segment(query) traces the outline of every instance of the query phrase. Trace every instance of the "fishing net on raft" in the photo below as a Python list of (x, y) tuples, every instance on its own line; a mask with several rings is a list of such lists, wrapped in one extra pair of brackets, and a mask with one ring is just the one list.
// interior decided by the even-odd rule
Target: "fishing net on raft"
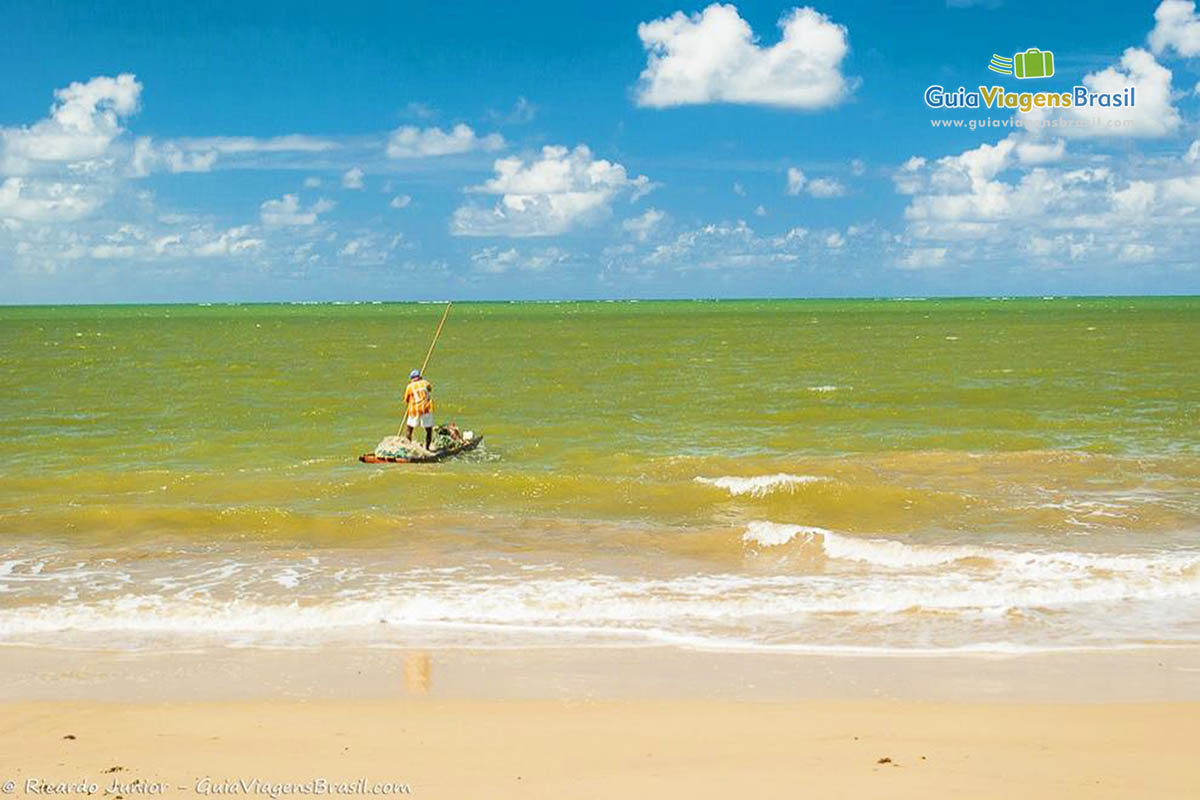
[(385, 437), (377, 446), (374, 452), (376, 456), (386, 458), (402, 458), (416, 456), (424, 456), (462, 444), (470, 437), (470, 431), (466, 437), (454, 426), (435, 426), (430, 451), (423, 446), (423, 430), (414, 431), (413, 441), (398, 435)]

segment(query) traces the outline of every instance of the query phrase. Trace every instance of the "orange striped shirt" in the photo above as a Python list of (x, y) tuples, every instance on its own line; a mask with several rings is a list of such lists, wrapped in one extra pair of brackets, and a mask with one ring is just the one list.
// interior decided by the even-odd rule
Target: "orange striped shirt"
[(426, 379), (420, 378), (410, 382), (406, 388), (403, 398), (407, 405), (406, 416), (411, 417), (433, 412), (434, 404), (431, 395), (432, 386)]

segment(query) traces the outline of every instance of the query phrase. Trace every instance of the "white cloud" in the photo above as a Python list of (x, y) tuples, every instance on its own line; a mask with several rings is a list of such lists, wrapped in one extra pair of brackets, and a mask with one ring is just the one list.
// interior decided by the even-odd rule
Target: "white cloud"
[(902, 268), (999, 265), (1011, 269), (1015, 252), (1026, 254), (1019, 261), (1024, 269), (1098, 268), (1129, 263), (1191, 263), (1200, 238), (1200, 144), (1172, 158), (1114, 161), (1103, 156), (1081, 155), (1069, 161), (1064, 147), (1029, 140), (1024, 133), (929, 162), (922, 158), (911, 158), (894, 176), (897, 192), (913, 196), (905, 212), (907, 223), (895, 264)]
[(901, 165), (892, 175), (893, 182), (899, 194), (916, 194), (924, 184), (922, 171), (928, 162), (924, 157), (912, 156)]
[(207, 257), (234, 256), (254, 252), (260, 249), (264, 243), (262, 239), (251, 237), (248, 225), (230, 229), (219, 234), (215, 237), (194, 245), (191, 250), (196, 256)]
[(1153, 182), (1142, 180), (1131, 180), (1125, 188), (1111, 191), (1110, 198), (1114, 209), (1124, 215), (1136, 218), (1144, 217), (1154, 205), (1156, 194), (1156, 187)]
[(152, 250), (158, 255), (163, 255), (174, 246), (182, 243), (182, 236), (178, 234), (167, 234), (154, 239), (151, 243)]
[(505, 144), (503, 137), (497, 133), (477, 136), (474, 130), (465, 124), (458, 124), (448, 132), (436, 127), (422, 129), (415, 126), (402, 126), (391, 133), (387, 146), (387, 155), (392, 158), (416, 158), (465, 153), (476, 150), (493, 151), (503, 148)]
[(494, 247), (488, 247), (471, 255), (471, 260), (476, 270), (482, 272), (496, 274), (505, 272), (512, 268), (519, 262), (520, 254), (516, 248), (501, 249)]
[[(706, 271), (823, 269), (829, 262), (830, 249), (849, 248), (849, 243), (840, 232), (829, 229), (814, 232), (802, 227), (795, 227), (780, 235), (761, 236), (744, 220), (708, 224), (680, 232), (671, 240), (649, 246), (627, 243), (620, 247), (608, 247), (602, 253), (603, 274), (611, 280), (642, 279), (654, 276), (665, 279), (698, 271)], [(852, 227), (857, 236), (873, 228), (863, 225)]]
[(784, 235), (773, 238), (774, 247), (781, 248), (791, 244), (798, 243), (805, 240), (809, 236), (809, 231), (802, 227), (793, 227), (787, 231)]
[[(965, 221), (985, 221), (1039, 213), (1055, 201), (1046, 185), (1016, 187), (995, 179), (1000, 172), (1019, 163), (1019, 143), (1023, 141), (1020, 135), (1014, 134), (993, 145), (984, 144), (955, 156), (942, 157), (930, 167), (922, 159), (909, 161), (900, 172), (896, 187), (902, 193), (916, 195), (905, 212), (909, 220)], [(1046, 189), (1048, 193), (1040, 195), (1035, 191), (1026, 191), (1037, 188)], [(1032, 181), (1047, 173), (1034, 171)]]
[(753, 229), (743, 220), (738, 220), (734, 223), (713, 223), (678, 234), (674, 241), (656, 246), (644, 259), (647, 264), (667, 264), (672, 265), (682, 263), (701, 268), (715, 268), (735, 262), (745, 262), (756, 248), (757, 237)]
[(809, 179), (801, 169), (789, 166), (787, 173), (786, 193), (791, 196), (797, 196), (803, 193), (807, 193), (814, 198), (831, 198), (845, 194), (845, 187), (835, 179), (829, 178), (823, 178)]
[(648, 208), (642, 215), (624, 220), (621, 229), (632, 234), (639, 241), (645, 241), (666, 217), (665, 212), (655, 208)]
[(306, 188), (319, 188), (322, 184), (322, 179), (319, 177), (311, 176), (304, 179), (303, 186)]
[(408, 207), (412, 200), (411, 196), (405, 194), (395, 195), (388, 205), (394, 209), (402, 209)]
[(865, 173), (867, 167), (866, 162), (861, 159), (856, 158), (851, 160), (850, 165), (851, 173), (856, 176), (860, 176)]
[(759, 46), (752, 30), (733, 5), (712, 4), (698, 14), (686, 15), (680, 11), (668, 17), (640, 24), (637, 32), (648, 55), (647, 65), (640, 77), (636, 98), (639, 105), (657, 108), (708, 103), (754, 104), (805, 109), (832, 107), (845, 99), (854, 86), (841, 72), (841, 63), (848, 52), (847, 29), (810, 7), (794, 9), (780, 17), (781, 41), (769, 47)]
[(218, 159), (218, 152), (214, 150), (200, 151), (187, 151), (170, 142), (156, 146), (150, 137), (139, 137), (135, 142), (130, 164), (130, 173), (134, 176), (144, 176), (164, 169), (172, 173), (197, 172), (209, 172)]
[[(1135, 225), (1140, 229), (1162, 226), (1171, 226), (1176, 234), (1200, 225), (1200, 166), (1197, 162), (1198, 143), (1193, 142), (1175, 165), (1168, 163), (1167, 173), (1144, 177), (1129, 177), (1123, 183), (1114, 179), (1106, 196), (1112, 224)], [(1194, 248), (1190, 243), (1187, 246), (1189, 259)]]
[(816, 178), (808, 182), (807, 190), (810, 195), (816, 198), (829, 198), (841, 196), (845, 194), (845, 188), (841, 183), (834, 179), (828, 178)]
[(1065, 140), (1059, 139), (1049, 142), (1036, 142), (1021, 138), (1017, 140), (1016, 147), (1017, 158), (1020, 163), (1026, 165), (1033, 165), (1053, 163), (1061, 160), (1066, 153)]
[(217, 152), (210, 151), (197, 153), (170, 152), (167, 156), (167, 164), (172, 173), (190, 172), (207, 172), (211, 170), (217, 159)]
[(500, 197), (491, 208), (468, 204), (457, 209), (452, 218), (451, 233), (461, 236), (546, 236), (560, 234), (575, 226), (591, 223), (607, 215), (611, 201), (620, 194), (628, 193), (633, 200), (652, 189), (654, 185), (643, 175), (631, 179), (621, 164), (594, 158), (588, 147), (581, 145), (572, 150), (559, 146), (545, 146), (538, 157), (527, 162), (521, 157), (498, 158), (494, 164), (495, 176), (481, 185), (468, 188), (469, 192), (496, 195)]
[(427, 103), (414, 101), (406, 105), (403, 113), (406, 117), (420, 119), (430, 119), (438, 115), (438, 110)]
[(1196, 14), (1195, 3), (1190, 0), (1164, 0), (1154, 12), (1155, 26), (1147, 38), (1152, 50), (1158, 55), (1172, 48), (1182, 56), (1189, 57), (1200, 54), (1200, 19)]
[(180, 138), (157, 143), (149, 137), (140, 137), (130, 147), (119, 142), (125, 132), (122, 122), (138, 110), (143, 87), (131, 73), (114, 77), (100, 76), (83, 83), (77, 82), (55, 92), (56, 101), (48, 117), (26, 127), (0, 128), (0, 174), (22, 175), (70, 172), (74, 174), (111, 174), (117, 171), (141, 177), (153, 171), (186, 172), (205, 172), (211, 170), (221, 154), (235, 154), (255, 152), (322, 151), (337, 146), (330, 141), (299, 135), (268, 138), (240, 137)]
[(343, 188), (355, 190), (360, 190), (364, 188), (364, 171), (358, 167), (352, 167), (343, 174), (341, 182)]
[(536, 116), (538, 107), (523, 96), (519, 96), (510, 111), (502, 112), (493, 110), (488, 112), (487, 117), (494, 122), (510, 124), (523, 124), (531, 122)]
[(336, 149), (340, 146), (332, 140), (301, 134), (291, 134), (275, 137), (220, 136), (183, 138), (171, 141), (181, 149), (196, 151), (213, 151), (224, 154), (288, 152), (324, 152)]
[[(1132, 85), (1136, 89), (1136, 105), (1131, 108), (1074, 106), (1068, 109), (1036, 109), (1023, 115), (1031, 131), (1049, 131), (1056, 135), (1084, 138), (1116, 137), (1120, 138), (1161, 137), (1175, 132), (1180, 126), (1180, 114), (1172, 104), (1171, 71), (1157, 62), (1151, 53), (1143, 49), (1131, 47), (1125, 50), (1119, 63), (1098, 72), (1087, 73), (1081, 83), (1093, 92), (1120, 93)], [(1059, 120), (1068, 124), (1046, 128), (1046, 123)], [(1091, 124), (1098, 119), (1101, 124)]]
[(541, 272), (569, 260), (570, 254), (558, 247), (549, 247), (523, 253), (516, 248), (488, 247), (470, 255), (474, 271), (489, 274), (501, 274), (514, 270), (529, 272)]
[(120, 122), (137, 111), (142, 87), (133, 74), (124, 73), (115, 77), (99, 76), (84, 83), (76, 82), (55, 91), (56, 101), (47, 117), (28, 127), (0, 129), (0, 174), (21, 175), (36, 171), (43, 166), (96, 159), (105, 156), (114, 140), (125, 131)]
[(767, 210), (765, 206), (760, 204), (756, 206), (753, 213), (757, 216), (762, 217), (767, 215)]
[[(388, 236), (379, 231), (360, 230), (336, 250), (336, 258), (342, 262), (352, 264), (359, 267), (370, 266), (381, 266), (387, 264), (395, 251), (404, 246), (403, 236), (399, 234)], [(292, 260), (297, 263), (312, 262), (320, 260), (320, 253), (314, 252), (317, 248), (300, 246), (293, 251)], [(327, 237), (326, 241), (332, 243), (333, 239)]]
[[(262, 202), (257, 224), (218, 229), (203, 215), (157, 210), (153, 192), (128, 179), (153, 172), (207, 172), (226, 158), (239, 164), (258, 163), (243, 154), (329, 151), (341, 145), (308, 136), (176, 138), (156, 141), (148, 137), (132, 138), (124, 126), (138, 108), (142, 87), (131, 74), (74, 83), (58, 91), (47, 117), (25, 126), (0, 127), (0, 270), (9, 275), (59, 274), (60, 282), (87, 278), (88, 263), (104, 263), (107, 286), (122, 286), (127, 279), (134, 292), (146, 287), (132, 279), (138, 264), (206, 259), (240, 270), (233, 262), (253, 257), (260, 276), (269, 274), (279, 255), (296, 249), (297, 236), (290, 226), (313, 226), (334, 204), (323, 199), (304, 207), (296, 194)], [(317, 250), (311, 256), (335, 252), (333, 241), (311, 238)], [(186, 276), (185, 268), (172, 267), (171, 275)], [(120, 297), (123, 289), (113, 288), (109, 294)]]
[(164, 170), (174, 173), (211, 171), (222, 156), (242, 156), (261, 153), (322, 152), (339, 147), (335, 142), (304, 135), (295, 134), (268, 138), (244, 137), (186, 137), (156, 142), (150, 137), (139, 137), (135, 143), (130, 166), (130, 174), (138, 177)]
[(316, 224), (320, 215), (334, 208), (334, 202), (322, 198), (307, 209), (301, 207), (298, 196), (294, 194), (285, 194), (282, 198), (265, 200), (260, 206), (260, 215), (262, 223), (269, 226), (306, 226)]
[(1117, 256), (1119, 260), (1127, 262), (1141, 262), (1148, 261), (1154, 257), (1156, 249), (1153, 245), (1141, 243), (1127, 243), (1121, 247)]
[(787, 183), (786, 192), (788, 195), (797, 196), (802, 192), (808, 180), (802, 170), (794, 167), (789, 167), (787, 171)]
[(88, 228), (48, 226), (25, 231), (29, 238), (19, 243), (15, 249), (20, 261), (59, 264), (88, 260), (100, 261), (141, 262), (189, 258), (241, 257), (259, 252), (265, 244), (264, 240), (255, 236), (250, 226), (242, 226), (219, 231), (203, 224), (167, 233), (135, 223), (121, 223), (114, 229), (111, 224)]
[[(1061, 140), (1050, 142), (1033, 141), (1024, 133), (1013, 134), (994, 144), (983, 144), (957, 155), (943, 157), (932, 164), (922, 157), (912, 157), (894, 173), (893, 178), (897, 191), (902, 194), (921, 195), (908, 209), (909, 218), (925, 216), (938, 217), (955, 216), (959, 217), (988, 218), (1013, 213), (1012, 197), (1008, 185), (994, 180), (1000, 172), (1014, 167), (1043, 165), (1063, 159), (1066, 144)], [(1030, 202), (1036, 198), (1024, 198)]]
[(944, 265), (948, 249), (947, 247), (914, 247), (898, 260), (898, 265), (904, 269), (915, 270), (939, 267)]
[(9, 177), (0, 184), (0, 219), (9, 219), (42, 222), (69, 222), (79, 220), (96, 210), (104, 201), (105, 197), (87, 184), (37, 180), (19, 177)]
[(509, 116), (508, 121), (515, 123), (524, 123), (531, 122), (537, 114), (537, 107), (523, 96), (519, 96), (512, 111)]
[(138, 110), (142, 87), (133, 74), (121, 74), (115, 77), (100, 76), (56, 90), (48, 116), (28, 126), (0, 128), (0, 179), (9, 176), (0, 183), (0, 219), (47, 223), (78, 221), (97, 212), (121, 186), (116, 171), (128, 148), (118, 143), (125, 132), (122, 122)]
[(733, 193), (738, 196), (745, 197), (747, 193), (743, 185), (739, 182), (734, 182), (732, 189)]

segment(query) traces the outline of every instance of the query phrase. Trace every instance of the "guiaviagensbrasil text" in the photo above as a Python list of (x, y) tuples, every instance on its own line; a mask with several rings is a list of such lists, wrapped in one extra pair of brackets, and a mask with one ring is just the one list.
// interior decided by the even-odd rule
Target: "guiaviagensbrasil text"
[(1052, 92), (1010, 92), (1000, 86), (979, 86), (977, 90), (969, 90), (961, 86), (956, 90), (947, 92), (943, 86), (934, 84), (928, 87), (923, 95), (927, 107), (939, 109), (966, 108), (1011, 109), (1021, 112), (1029, 112), (1034, 109), (1055, 108), (1126, 108), (1135, 106), (1135, 87), (1131, 86), (1117, 92), (1095, 92), (1084, 86), (1075, 86), (1070, 91)]

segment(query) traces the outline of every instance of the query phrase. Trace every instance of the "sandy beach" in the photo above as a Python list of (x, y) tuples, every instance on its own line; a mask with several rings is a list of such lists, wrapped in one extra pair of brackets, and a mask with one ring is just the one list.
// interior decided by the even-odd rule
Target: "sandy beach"
[(1189, 797), (1200, 777), (1192, 746), (1200, 732), (1200, 675), (1194, 650), (993, 659), (773, 657), (666, 649), (475, 652), (332, 651), (325, 654), (262, 650), (140, 655), (9, 648), (0, 700), (0, 781), (12, 780), (14, 796), (30, 796), (44, 783), (75, 783), (73, 797), (90, 790), (101, 796), (288, 795), (287, 785), (344, 785), (350, 793), (402, 793), (432, 797), (815, 797)]
[(101, 793), (136, 796), (135, 780), (164, 796), (201, 795), (240, 780), (300, 784), (315, 780), (405, 784), (413, 795), (429, 797), (867, 797), (1190, 797), (1200, 776), (1193, 745), (1200, 731), (1200, 704), (999, 705), (896, 702), (813, 701), (796, 703), (407, 700), (369, 701), (312, 701), (215, 703), (22, 703), (3, 706), (1, 775), (17, 783), (16, 795), (29, 794), (27, 782), (92, 781)]

